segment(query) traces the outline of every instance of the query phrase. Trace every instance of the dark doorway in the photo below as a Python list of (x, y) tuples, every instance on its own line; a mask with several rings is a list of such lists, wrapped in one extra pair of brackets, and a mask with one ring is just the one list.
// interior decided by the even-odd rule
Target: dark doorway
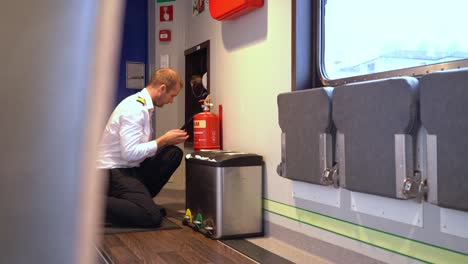
[[(185, 122), (189, 121), (194, 115), (202, 111), (200, 100), (204, 100), (210, 92), (209, 55), (209, 41), (207, 41), (188, 49), (184, 52), (185, 58)], [(193, 147), (193, 124), (189, 124), (186, 129), (187, 132), (190, 136), (184, 145), (187, 147)], [(204, 85), (202, 81), (205, 77)]]

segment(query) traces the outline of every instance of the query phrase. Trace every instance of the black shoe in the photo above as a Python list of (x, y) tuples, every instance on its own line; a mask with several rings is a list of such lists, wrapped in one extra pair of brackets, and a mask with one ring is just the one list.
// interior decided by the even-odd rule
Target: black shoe
[(167, 215), (166, 209), (162, 207), (161, 206), (160, 211), (161, 217), (166, 217)]

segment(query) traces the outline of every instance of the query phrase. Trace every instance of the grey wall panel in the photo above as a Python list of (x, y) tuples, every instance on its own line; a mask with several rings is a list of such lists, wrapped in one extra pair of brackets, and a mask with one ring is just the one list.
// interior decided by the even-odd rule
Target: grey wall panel
[[(468, 95), (468, 70), (456, 70), (458, 71), (441, 72), (435, 73), (425, 76), (421, 79), (421, 118), (423, 126), (427, 129), (429, 135), (435, 135), (437, 140), (436, 144), (437, 170), (437, 204), (446, 207), (468, 211), (468, 174), (466, 169), (466, 165), (468, 161)], [(429, 191), (435, 191), (430, 184)]]
[(344, 135), (344, 144), (346, 165), (344, 174), (347, 188), (351, 190), (396, 198), (395, 163), (395, 134), (411, 134), (417, 125), (418, 101), (418, 81), (414, 78), (407, 77), (405, 78), (397, 78), (347, 85), (335, 88), (333, 98), (333, 119), (338, 131)]
[(279, 94), (277, 99), (279, 115), (279, 124), (283, 133), (285, 144), (283, 151), (283, 156), (285, 160), (286, 171), (284, 176), (290, 179), (319, 184), (322, 173), (320, 166), (320, 134), (330, 132), (332, 128), (331, 115), (331, 96), (332, 88), (320, 88), (316, 89)]

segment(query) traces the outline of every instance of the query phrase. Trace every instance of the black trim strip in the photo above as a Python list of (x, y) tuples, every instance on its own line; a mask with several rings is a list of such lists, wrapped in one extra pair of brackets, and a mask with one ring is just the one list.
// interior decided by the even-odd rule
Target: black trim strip
[(237, 240), (220, 240), (220, 242), (237, 251), (260, 263), (268, 263), (283, 264), (287, 264), (294, 263), (261, 247), (258, 246), (248, 241), (243, 239)]

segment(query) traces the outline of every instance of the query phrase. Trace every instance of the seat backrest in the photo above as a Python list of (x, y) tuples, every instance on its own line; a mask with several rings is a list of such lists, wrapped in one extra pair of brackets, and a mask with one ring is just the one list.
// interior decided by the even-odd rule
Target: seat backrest
[(354, 191), (369, 193), (394, 198), (404, 198), (400, 191), (405, 177), (414, 172), (413, 149), (414, 138), (412, 135), (418, 125), (418, 80), (411, 77), (399, 77), (387, 79), (346, 85), (335, 88), (333, 96), (333, 120), (337, 129), (337, 141), (340, 182), (341, 186)]
[(455, 70), (451, 71), (433, 73), (425, 76), (421, 80), (421, 117), (422, 125), (427, 131), (427, 156), (428, 166), (427, 170), (429, 191), (428, 196), (429, 202), (445, 207), (468, 211), (468, 116), (468, 70)]
[[(279, 124), (282, 130), (282, 160), (278, 168), (279, 175), (290, 179), (319, 184), (326, 162), (331, 166), (332, 152), (331, 137), (330, 133), (332, 129), (331, 106), (331, 98), (333, 88), (327, 87), (279, 94), (277, 98), (279, 118)], [(325, 159), (327, 155), (329, 157), (321, 162), (321, 156)], [(321, 148), (321, 144), (329, 145)], [(325, 144), (325, 137), (329, 138)]]

